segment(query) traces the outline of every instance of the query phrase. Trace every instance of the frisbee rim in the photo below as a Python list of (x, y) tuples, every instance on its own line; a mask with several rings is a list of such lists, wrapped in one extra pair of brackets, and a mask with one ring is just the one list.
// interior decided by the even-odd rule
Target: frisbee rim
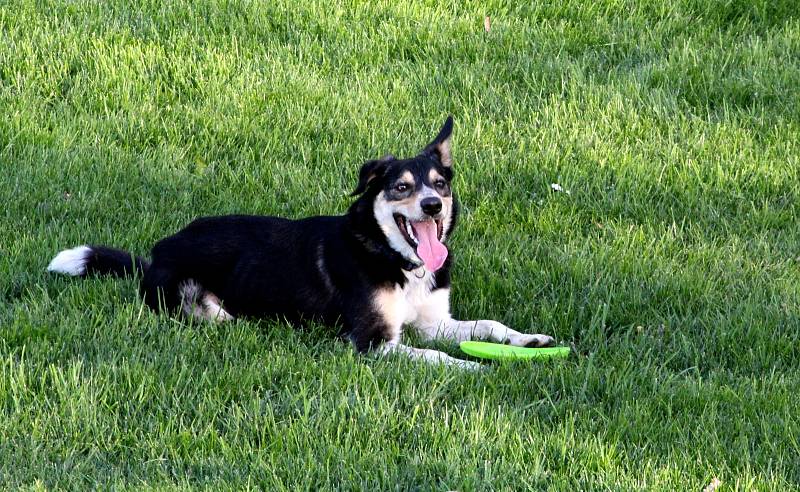
[(496, 343), (479, 341), (463, 341), (458, 345), (462, 352), (475, 357), (494, 360), (545, 360), (557, 358), (566, 358), (571, 352), (571, 348), (567, 346), (546, 347), (538, 348), (514, 346)]

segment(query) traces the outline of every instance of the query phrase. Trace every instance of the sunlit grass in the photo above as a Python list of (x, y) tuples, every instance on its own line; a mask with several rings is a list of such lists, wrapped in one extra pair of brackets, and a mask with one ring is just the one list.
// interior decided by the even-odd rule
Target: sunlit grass
[[(717, 476), (725, 489), (793, 489), (800, 481), (800, 222), (800, 22), (795, 1), (702, 1), (506, 3), (498, 2), (117, 2), (15, 1), (0, 4), (0, 482), (4, 488), (173, 487), (384, 490), (619, 489), (701, 490)], [(275, 214), (292, 217), (345, 211), (360, 162), (385, 154), (410, 155), (430, 140), (448, 113), (455, 116), (454, 154), (463, 218), (452, 242), (455, 258), (453, 305), (457, 317), (498, 319), (523, 331), (545, 332), (575, 346), (577, 355), (564, 363), (498, 365), (476, 375), (394, 359), (361, 358), (322, 326), (298, 331), (276, 320), (212, 326), (154, 314), (142, 308), (134, 280), (69, 279), (47, 275), (43, 268), (57, 250), (91, 241), (146, 253), (153, 243), (199, 215), (232, 213)], [(551, 192), (550, 183), (559, 183), (569, 194)]]

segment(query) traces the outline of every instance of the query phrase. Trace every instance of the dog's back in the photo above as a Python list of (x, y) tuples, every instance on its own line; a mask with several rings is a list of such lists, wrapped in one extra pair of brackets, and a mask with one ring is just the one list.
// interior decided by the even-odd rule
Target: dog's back
[[(334, 309), (331, 303), (336, 299), (336, 283), (331, 277), (336, 276), (352, 255), (342, 244), (342, 230), (345, 224), (344, 217), (314, 217), (298, 220), (259, 216), (223, 216), (198, 219), (174, 235), (166, 238), (155, 245), (152, 252), (152, 264), (145, 274), (142, 284), (143, 293), (159, 290), (169, 291), (180, 290), (180, 285), (174, 284), (190, 278), (208, 292), (226, 301), (223, 309), (234, 316), (282, 316), (293, 320), (299, 316), (327, 318)], [(337, 256), (333, 266), (326, 256)], [(180, 297), (172, 302), (181, 303)]]

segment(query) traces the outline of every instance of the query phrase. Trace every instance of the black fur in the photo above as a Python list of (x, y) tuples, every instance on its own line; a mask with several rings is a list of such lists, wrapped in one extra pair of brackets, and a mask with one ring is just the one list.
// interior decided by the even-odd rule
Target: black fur
[(86, 270), (84, 275), (108, 275), (118, 277), (124, 277), (135, 274), (142, 275), (149, 265), (147, 261), (139, 257), (135, 257), (128, 252), (122, 250), (101, 246), (91, 245), (91, 254), (86, 260)]
[[(429, 183), (428, 171), (434, 167), (447, 181), (447, 197), (450, 193), (451, 168), (443, 166), (440, 157), (428, 150), (437, 144), (435, 139), (420, 155), (412, 159), (400, 160), (390, 156), (363, 164), (354, 194), (358, 196), (345, 215), (313, 217), (297, 220), (272, 217), (239, 215), (201, 218), (153, 246), (151, 264), (139, 258), (132, 260), (130, 253), (95, 245), (86, 265), (88, 273), (123, 275), (132, 273), (132, 267), (143, 273), (140, 290), (147, 305), (154, 309), (177, 310), (181, 303), (179, 289), (182, 282), (191, 279), (219, 298), (225, 310), (233, 316), (262, 317), (282, 316), (291, 320), (314, 319), (342, 326), (341, 335), (349, 337), (359, 351), (365, 351), (387, 340), (387, 327), (373, 304), (373, 296), (377, 289), (405, 283), (404, 271), (416, 267), (391, 247), (375, 219), (373, 208), (376, 196), (406, 170), (412, 172), (420, 183)], [(449, 287), (451, 256), (435, 274), (436, 288)], [(437, 139), (449, 139), (453, 121), (449, 119)], [(457, 204), (454, 197), (451, 224), (447, 232), (448, 238), (456, 222)]]

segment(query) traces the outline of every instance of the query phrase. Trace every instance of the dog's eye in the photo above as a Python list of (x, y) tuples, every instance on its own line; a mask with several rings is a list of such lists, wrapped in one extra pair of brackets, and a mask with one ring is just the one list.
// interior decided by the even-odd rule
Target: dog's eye
[(409, 190), (410, 186), (408, 184), (402, 183), (398, 183), (400, 184), (395, 185), (395, 191), (399, 193), (403, 193)]
[(439, 179), (441, 180), (437, 180), (434, 184), (435, 188), (441, 190), (445, 188), (447, 183), (443, 180)]

